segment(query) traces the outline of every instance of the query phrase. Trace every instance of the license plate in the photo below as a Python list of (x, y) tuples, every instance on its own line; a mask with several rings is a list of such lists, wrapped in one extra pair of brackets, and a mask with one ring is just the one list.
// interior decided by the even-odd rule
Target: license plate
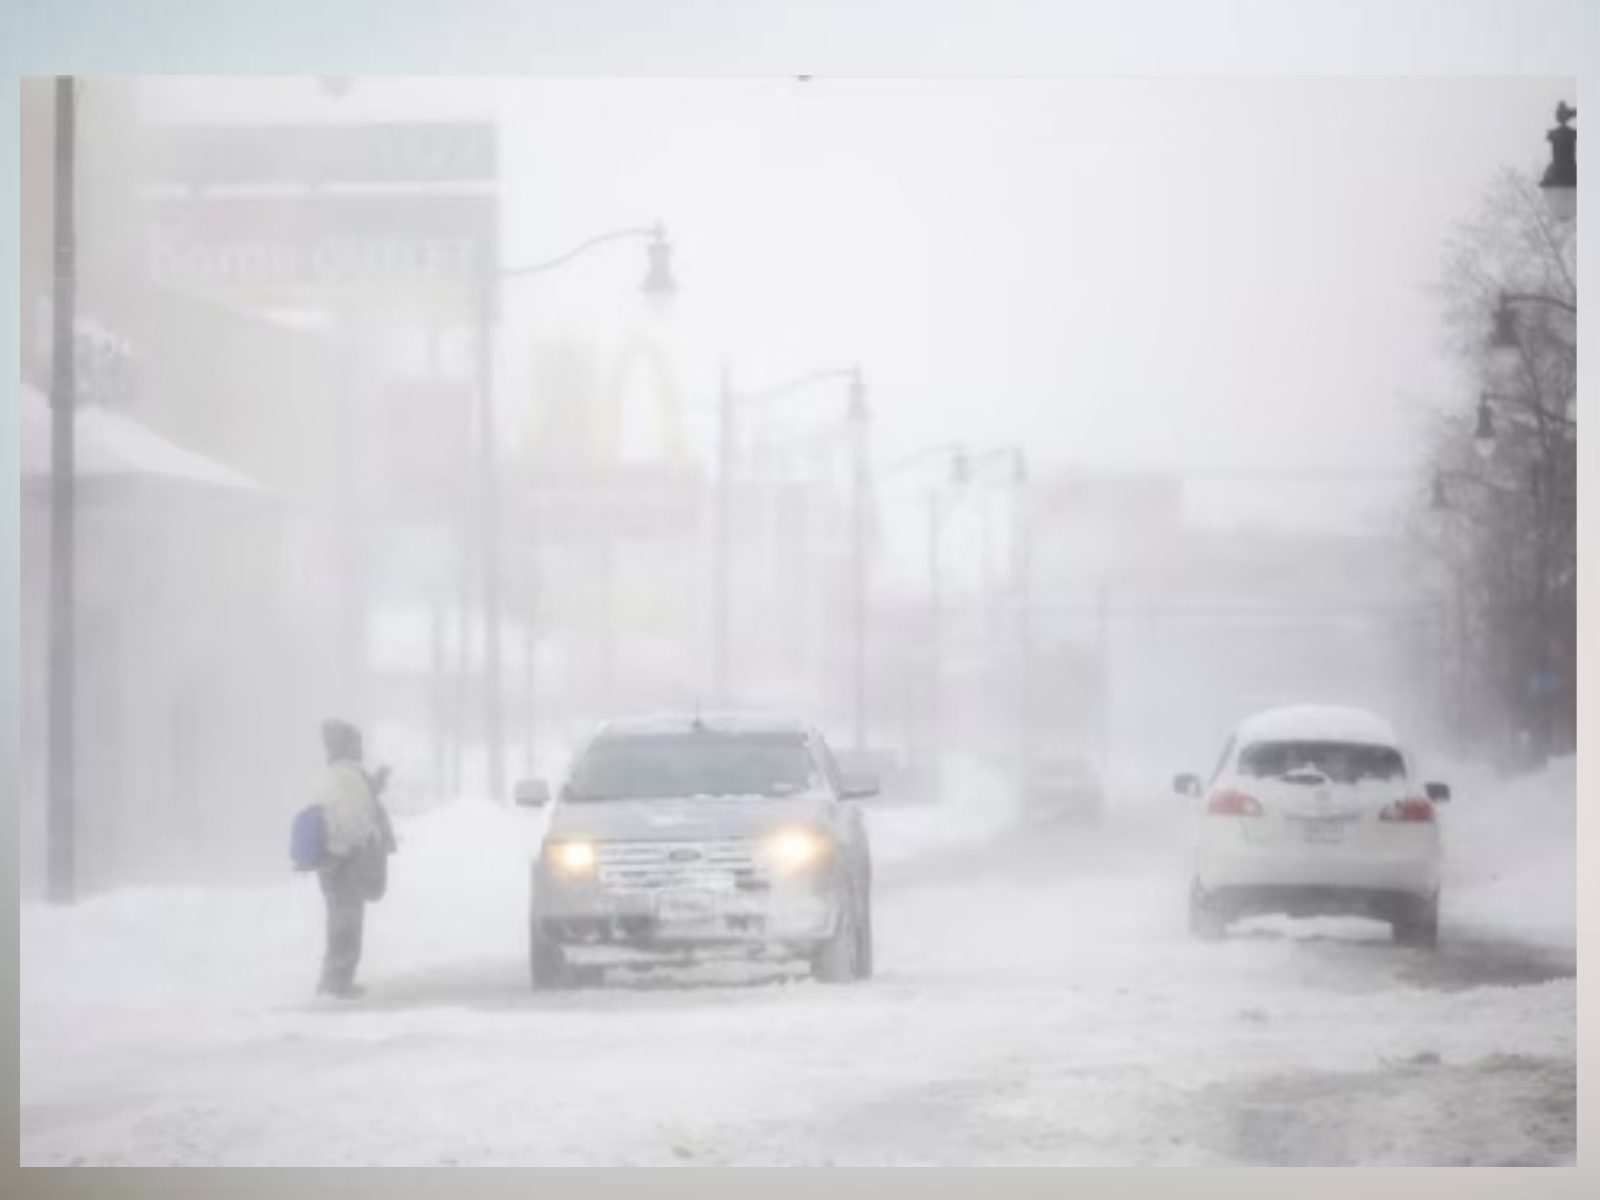
[(714, 898), (709, 892), (698, 890), (667, 891), (657, 898), (657, 916), (662, 922), (679, 923), (698, 923), (712, 920), (716, 914)]
[(1344, 832), (1344, 822), (1336, 817), (1327, 819), (1311, 819), (1304, 822), (1302, 831), (1304, 840), (1310, 843), (1326, 844), (1342, 842)]

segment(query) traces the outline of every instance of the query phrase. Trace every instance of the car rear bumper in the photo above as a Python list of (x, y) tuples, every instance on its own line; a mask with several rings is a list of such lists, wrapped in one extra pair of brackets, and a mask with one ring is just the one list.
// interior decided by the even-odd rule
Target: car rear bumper
[(1437, 835), (1432, 830), (1410, 832), (1386, 846), (1317, 847), (1281, 842), (1254, 844), (1229, 830), (1216, 830), (1202, 840), (1195, 873), (1202, 889), (1209, 892), (1224, 889), (1322, 889), (1334, 893), (1345, 891), (1391, 893), (1428, 897), (1439, 891), (1440, 869)]
[(1405, 915), (1419, 902), (1431, 899), (1434, 893), (1419, 894), (1410, 890), (1302, 885), (1230, 885), (1214, 889), (1203, 889), (1205, 901), (1224, 916), (1234, 918), (1254, 915), (1321, 916), (1361, 916), (1381, 920), (1392, 920)]

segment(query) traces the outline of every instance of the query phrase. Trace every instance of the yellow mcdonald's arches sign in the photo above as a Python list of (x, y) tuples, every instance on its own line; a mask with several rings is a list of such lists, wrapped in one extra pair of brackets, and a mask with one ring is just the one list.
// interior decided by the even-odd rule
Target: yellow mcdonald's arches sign
[[(670, 467), (674, 473), (689, 474), (694, 466), (685, 434), (681, 394), (676, 368), (659, 342), (637, 335), (619, 345), (609, 359), (592, 343), (575, 339), (546, 342), (535, 347), (528, 417), (524, 424), (524, 461), (529, 469), (538, 473), (593, 478), (617, 474), (635, 466)], [(654, 423), (653, 446), (630, 445), (630, 437)]]

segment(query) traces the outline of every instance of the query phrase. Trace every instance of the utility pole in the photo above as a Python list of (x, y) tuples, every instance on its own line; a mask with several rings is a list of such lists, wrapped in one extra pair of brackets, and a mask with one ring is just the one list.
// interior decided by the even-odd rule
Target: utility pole
[(728, 367), (724, 361), (720, 375), (718, 463), (714, 541), (713, 615), (712, 646), (713, 671), (712, 686), (714, 699), (718, 705), (727, 705), (730, 626), (732, 484), (732, 473), (735, 453), (734, 400)]
[(1018, 673), (1022, 765), (1025, 770), (1031, 765), (1034, 743), (1032, 585), (1032, 507), (1027, 485), (1025, 459), (1018, 450), (1016, 488), (1013, 494), (1014, 516), (1013, 532), (1018, 610)]
[(928, 654), (931, 676), (927, 699), (929, 716), (927, 733), (928, 749), (937, 777), (943, 740), (942, 692), (944, 675), (942, 613), (942, 582), (940, 544), (941, 527), (944, 516), (940, 490), (935, 486), (929, 497), (928, 555), (929, 559), (929, 621)]
[(483, 701), (489, 795), (495, 802), (504, 799), (504, 764), (500, 621), (501, 603), (499, 537), (499, 496), (494, 404), (492, 331), (495, 317), (492, 289), (495, 279), (493, 264), (483, 262), (476, 288), (477, 300), (476, 376), (479, 394), (479, 438), (482, 499), (481, 522), (483, 565), (484, 666)]
[(1109, 767), (1113, 732), (1112, 649), (1108, 585), (1101, 581), (1096, 594), (1096, 610), (1097, 640), (1099, 649), (1101, 712), (1100, 731), (1099, 768), (1103, 778)]
[(48, 895), (54, 903), (71, 903), (76, 895), (75, 748), (75, 548), (75, 411), (74, 336), (76, 301), (75, 161), (76, 81), (71, 75), (56, 78), (56, 141), (54, 193), (54, 275), (52, 365), (52, 433), (49, 688), (49, 768), (47, 842)]
[(853, 746), (858, 753), (866, 747), (866, 646), (867, 502), (869, 482), (868, 439), (869, 416), (859, 369), (851, 378), (850, 411), (853, 469), (852, 522), (852, 640)]

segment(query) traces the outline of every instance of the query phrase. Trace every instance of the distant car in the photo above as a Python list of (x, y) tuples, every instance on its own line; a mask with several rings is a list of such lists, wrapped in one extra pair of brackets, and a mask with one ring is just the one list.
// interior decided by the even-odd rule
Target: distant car
[[(803, 959), (823, 983), (867, 978), (872, 972), (871, 861), (865, 826), (856, 802), (877, 793), (873, 779), (843, 775), (820, 732), (801, 721), (720, 715), (639, 719), (605, 724), (579, 754), (555, 802), (533, 870), (529, 926), (530, 977), (534, 988), (561, 986), (584, 968), (691, 963), (714, 957)], [(517, 785), (517, 803), (539, 807), (549, 800), (548, 787), (535, 781)]]
[(1025, 771), (1022, 789), (1023, 813), (1032, 823), (1047, 824), (1064, 821), (1094, 823), (1103, 818), (1104, 804), (1103, 788), (1095, 768), (1085, 759), (1069, 756), (1053, 756), (1036, 759)]
[(1209, 786), (1193, 775), (1179, 775), (1173, 785), (1179, 793), (1203, 798), (1190, 900), (1190, 930), (1207, 940), (1224, 936), (1229, 921), (1248, 915), (1277, 913), (1295, 916), (1357, 914), (1389, 922), (1396, 942), (1429, 949), (1437, 943), (1441, 845), (1435, 806), (1450, 799), (1447, 785), (1417, 782), (1410, 755), (1386, 720), (1360, 709), (1300, 706), (1270, 710), (1242, 722), (1226, 745)]

